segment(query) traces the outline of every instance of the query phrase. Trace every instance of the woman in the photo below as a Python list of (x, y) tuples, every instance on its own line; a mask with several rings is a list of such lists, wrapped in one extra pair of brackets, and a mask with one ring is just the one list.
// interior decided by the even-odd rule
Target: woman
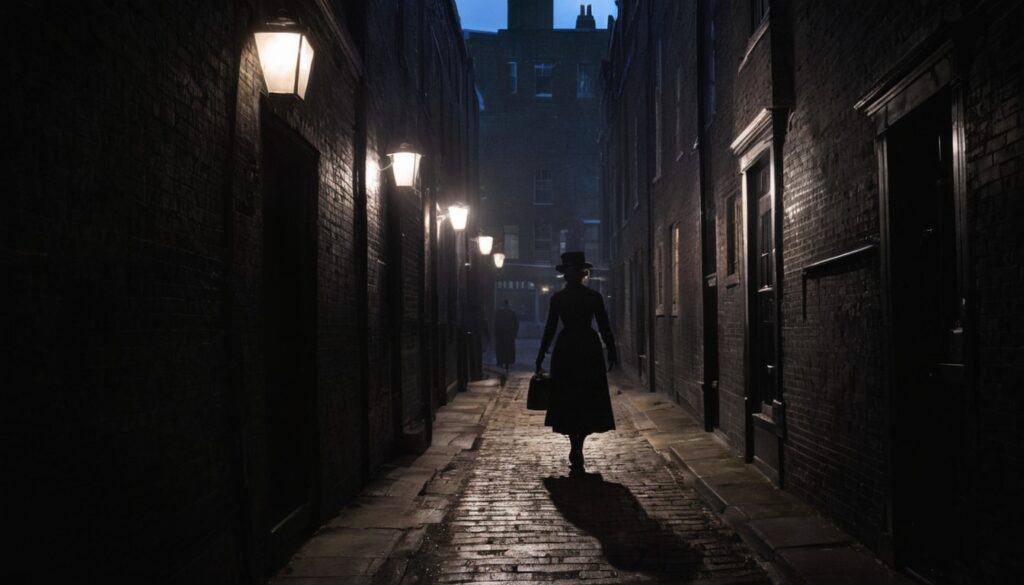
[(617, 365), (617, 353), (601, 295), (582, 284), (592, 265), (586, 262), (584, 252), (568, 252), (561, 255), (562, 263), (555, 268), (564, 275), (566, 283), (563, 289), (552, 296), (546, 325), (535, 369), (540, 372), (544, 358), (561, 319), (563, 326), (554, 347), (551, 362), (551, 373), (553, 387), (545, 422), (555, 432), (569, 436), (571, 449), (569, 459), (571, 468), (577, 471), (584, 468), (583, 443), (588, 434), (608, 431), (615, 428), (599, 335), (590, 326), (595, 317), (601, 338), (607, 348), (608, 372)]

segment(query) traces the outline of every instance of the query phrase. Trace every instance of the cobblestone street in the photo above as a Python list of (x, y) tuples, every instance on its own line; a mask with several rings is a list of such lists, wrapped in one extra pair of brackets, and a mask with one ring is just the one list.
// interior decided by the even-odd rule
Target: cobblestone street
[(477, 448), (452, 461), (449, 472), (463, 465), (464, 484), (443, 521), (431, 527), (419, 552), (410, 559), (403, 583), (507, 583), (511, 582), (606, 583), (660, 582), (679, 583), (764, 583), (771, 582), (751, 551), (681, 479), (682, 469), (656, 452), (634, 425), (627, 402), (612, 388), (618, 430), (589, 438), (586, 444), (587, 475), (569, 477), (567, 463), (568, 441), (543, 426), (543, 413), (524, 409), (528, 375), (515, 374), (498, 394), (496, 407), (492, 410)]

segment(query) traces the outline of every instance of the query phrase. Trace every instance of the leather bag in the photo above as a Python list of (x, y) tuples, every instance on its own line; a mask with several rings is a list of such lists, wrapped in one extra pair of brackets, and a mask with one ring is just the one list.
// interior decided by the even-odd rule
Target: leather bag
[(553, 389), (553, 381), (547, 374), (541, 373), (537, 373), (531, 378), (527, 398), (527, 409), (544, 411), (548, 409), (551, 393)]

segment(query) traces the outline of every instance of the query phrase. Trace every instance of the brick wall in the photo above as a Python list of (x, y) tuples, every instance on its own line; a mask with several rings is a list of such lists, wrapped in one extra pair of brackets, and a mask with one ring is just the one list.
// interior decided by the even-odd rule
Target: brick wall
[[(462, 161), (434, 174), (465, 190), (471, 185), (471, 132), (476, 132), (472, 76), (451, 1), (407, 2), (410, 11), (421, 5), (448, 16), (425, 34), (440, 41), (441, 59), (462, 76), (444, 89), (464, 107), (419, 129), (423, 98), (444, 84), (421, 73), (422, 42), (404, 44), (426, 21), (401, 15), (390, 2), (342, 3), (330, 12), (313, 2), (290, 6), (310, 30), (317, 51), (307, 94), (302, 102), (267, 98), (251, 32), (265, 16), (257, 6), (228, 2), (149, 3), (129, 6), (18, 7), (10, 15), (20, 46), (39, 48), (30, 55), (7, 55), (21, 82), (9, 95), (11, 131), (22, 139), (11, 155), (13, 196), (4, 220), (3, 252), (11, 283), (4, 319), (13, 335), (5, 345), (16, 384), (3, 411), (4, 497), (19, 504), (8, 518), (18, 537), (16, 574), (29, 571), (39, 583), (73, 575), (78, 582), (131, 577), (150, 582), (261, 582), (272, 567), (268, 540), (267, 419), (264, 384), (262, 119), (271, 115), (318, 153), (316, 200), (315, 379), (317, 440), (314, 521), (329, 516), (396, 450), (398, 407), (391, 385), (390, 327), (397, 312), (388, 293), (389, 192), (382, 157), (403, 113), (439, 160)], [(437, 315), (425, 309), (435, 287), (423, 267), (433, 241), (420, 235), (399, 249), (399, 260), (416, 267), (419, 283), (408, 300), (417, 315), (410, 339), (417, 345)], [(409, 364), (426, 381), (444, 357)], [(424, 232), (422, 205), (409, 211), (407, 223)], [(403, 70), (396, 66), (400, 46), (410, 52)], [(413, 395), (420, 401), (423, 385), (417, 380)], [(390, 34), (402, 24), (410, 37)]]
[[(636, 88), (654, 88), (653, 70), (637, 65), (653, 61), (642, 49), (665, 42), (662, 93), (664, 172), (650, 183), (655, 246), (674, 222), (699, 223), (700, 183), (696, 155), (705, 154), (705, 189), (711, 194), (716, 228), (720, 429), (738, 454), (747, 454), (746, 280), (742, 230), (736, 245), (738, 275), (730, 277), (726, 269), (727, 203), (742, 194), (740, 161), (729, 146), (764, 107), (784, 108), (785, 116), (775, 128), (781, 164), (781, 358), (785, 412), (783, 484), (880, 553), (892, 555), (891, 399), (894, 393), (886, 367), (884, 305), (886, 296), (877, 252), (862, 255), (838, 268), (804, 279), (802, 269), (808, 264), (880, 239), (879, 178), (875, 123), (853, 106), (916, 47), (944, 31), (952, 31), (963, 93), (968, 270), (968, 326), (978, 343), (962, 405), (967, 427), (950, 431), (965, 438), (963, 461), (951, 461), (951, 473), (967, 478), (956, 487), (971, 534), (960, 535), (969, 574), (982, 581), (997, 580), (1019, 564), (1005, 506), (1019, 507), (1008, 491), (1021, 483), (1019, 398), (1014, 390), (1022, 382), (1021, 313), (1010, 299), (1020, 290), (1020, 238), (1010, 227), (1021, 215), (1017, 198), (1021, 178), (1020, 42), (1021, 7), (1015, 2), (893, 4), (881, 2), (840, 5), (798, 1), (772, 3), (769, 28), (757, 41), (752, 33), (746, 3), (714, 3), (715, 111), (705, 130), (695, 126), (699, 102), (696, 4), (685, 8), (657, 0), (627, 4), (615, 28), (605, 75), (605, 156), (612, 169), (629, 165), (630, 151), (616, 144), (635, 116), (646, 117), (647, 145), (654, 145), (653, 109)], [(655, 317), (655, 386), (673, 393), (694, 412), (702, 413), (702, 392), (686, 380), (701, 380), (702, 337), (687, 321), (701, 322), (699, 229), (679, 241), (684, 255), (680, 291), (671, 291), (681, 305), (680, 315)], [(625, 264), (639, 250), (669, 274), (671, 254), (651, 254), (643, 221), (632, 215), (617, 234), (614, 279), (622, 284)], [(675, 123), (673, 73), (680, 67), (686, 73), (683, 130), (688, 151), (677, 157), (671, 139)], [(609, 173), (604, 189), (606, 205), (617, 219), (615, 173)], [(616, 324), (626, 344), (642, 316), (631, 315)], [(655, 149), (642, 149), (642, 167), (653, 171)], [(703, 150), (690, 151), (703, 130)], [(658, 25), (648, 31), (643, 24), (647, 17)]]

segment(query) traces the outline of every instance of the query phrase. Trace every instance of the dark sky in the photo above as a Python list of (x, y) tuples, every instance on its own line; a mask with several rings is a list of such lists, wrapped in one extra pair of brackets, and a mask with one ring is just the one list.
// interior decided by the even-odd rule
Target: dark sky
[[(456, 0), (460, 15), (463, 28), (471, 30), (495, 30), (506, 27), (507, 13), (507, 5), (506, 0)], [(608, 14), (616, 14), (615, 0), (554, 0), (554, 27), (559, 28), (575, 28), (576, 17), (579, 13), (579, 4), (591, 4), (598, 28), (605, 28)]]

